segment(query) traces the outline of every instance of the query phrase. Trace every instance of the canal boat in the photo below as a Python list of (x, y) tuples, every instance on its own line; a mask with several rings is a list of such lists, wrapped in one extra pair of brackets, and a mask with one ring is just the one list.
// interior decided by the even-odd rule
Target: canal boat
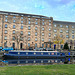
[(44, 59), (57, 58), (65, 58), (65, 56), (66, 58), (65, 53), (60, 52), (56, 51), (9, 51), (8, 53), (4, 53), (4, 57), (3, 55), (4, 59)]

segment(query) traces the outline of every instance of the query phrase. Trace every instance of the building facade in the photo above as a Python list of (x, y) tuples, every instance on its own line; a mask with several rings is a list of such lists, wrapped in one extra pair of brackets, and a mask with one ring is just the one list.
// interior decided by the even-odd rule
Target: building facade
[[(37, 48), (41, 47), (46, 48), (50, 48), (54, 49), (55, 44), (53, 43), (54, 39), (54, 37), (58, 35), (58, 33), (63, 40), (64, 38), (64, 43), (67, 42), (69, 43), (69, 47), (72, 49), (75, 49), (75, 45), (74, 47), (75, 43), (74, 44), (75, 40), (75, 23), (73, 22), (69, 22), (57, 21), (53, 21), (53, 18), (52, 17), (48, 17), (39, 15), (26, 14), (22, 13), (18, 13), (10, 12), (0, 11), (0, 46), (5, 47), (12, 47), (16, 49), (18, 47), (20, 49), (28, 49), (30, 47), (36, 48), (37, 46)], [(61, 45), (60, 43), (60, 48), (63, 47), (64, 44)], [(56, 47), (55, 49), (57, 49), (57, 44)]]
[[(69, 46), (70, 49), (75, 49), (75, 22), (71, 22), (61, 21), (53, 21), (53, 31), (54, 29), (53, 34), (54, 36), (58, 36), (59, 35), (63, 40), (64, 38), (64, 43), (67, 42)], [(64, 44), (61, 44), (60, 47), (60, 48), (64, 48), (63, 47)]]

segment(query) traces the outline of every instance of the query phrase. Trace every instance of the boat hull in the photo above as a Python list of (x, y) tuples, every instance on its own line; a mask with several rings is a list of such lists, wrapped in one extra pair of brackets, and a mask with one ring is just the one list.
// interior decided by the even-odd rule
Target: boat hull
[(56, 59), (59, 58), (65, 58), (65, 56), (18, 56), (8, 55), (4, 55), (4, 59), (45, 59), (56, 58)]
[(3, 59), (44, 59), (57, 58), (65, 58), (65, 54), (63, 53), (50, 51), (34, 51), (36, 52), (32, 51), (12, 51), (7, 54), (6, 52), (3, 57), (5, 58)]

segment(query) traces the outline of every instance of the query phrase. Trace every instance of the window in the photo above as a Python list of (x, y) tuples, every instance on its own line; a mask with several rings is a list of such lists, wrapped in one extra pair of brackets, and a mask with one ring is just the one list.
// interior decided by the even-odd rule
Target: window
[(67, 28), (70, 26), (66, 25), (66, 29)]
[(37, 30), (37, 27), (35, 27), (35, 30)]
[(14, 23), (17, 21), (13, 20)]
[(44, 33), (42, 33), (42, 36), (44, 36)]
[(30, 18), (27, 19), (30, 20)]
[(64, 35), (60, 35), (61, 39), (63, 36)]
[(30, 43), (28, 43), (28, 47), (30, 47)]
[(63, 27), (61, 24), (60, 27)]
[(66, 33), (70, 32), (68, 31), (67, 29)]
[(37, 43), (35, 43), (35, 47), (37, 47)]
[(28, 41), (30, 41), (30, 37), (28, 37)]
[(30, 24), (30, 21), (28, 21), (28, 24)]
[(30, 36), (30, 32), (28, 32), (29, 37)]
[(74, 39), (74, 35), (72, 35), (72, 39)]
[(42, 38), (42, 41), (44, 41), (44, 38)]
[(49, 33), (49, 38), (51, 35), (51, 33)]
[(23, 17), (20, 18), (23, 19)]
[(50, 27), (49, 30), (50, 31), (51, 31)]
[(42, 47), (44, 47), (44, 44), (42, 44)]
[(9, 20), (5, 19), (5, 23), (6, 22)]
[(23, 41), (23, 37), (20, 37), (20, 41)]
[(51, 20), (48, 21), (51, 22)]
[(5, 30), (5, 34), (7, 34), (7, 30)]
[(44, 22), (42, 22), (42, 25), (44, 25)]
[(54, 31), (55, 32), (57, 32), (56, 28)]
[(9, 17), (7, 16), (6, 14), (5, 18)]
[(39, 19), (34, 19), (37, 21)]
[(74, 34), (74, 30), (72, 30), (72, 34)]
[(54, 34), (54, 38), (55, 37), (58, 35)]
[(23, 21), (20, 22), (23, 23)]
[(16, 16), (13, 16), (13, 18), (16, 18)]
[(23, 37), (20, 37), (20, 40), (23, 41)]
[(21, 26), (21, 29), (23, 29), (23, 26)]
[(37, 32), (35, 32), (35, 36), (37, 36)]
[(69, 38), (68, 34), (67, 36), (66, 34), (66, 38)]
[(44, 19), (41, 20), (44, 21)]
[(74, 28), (74, 26), (71, 27)]
[(41, 29), (44, 30), (44, 27)]
[(4, 39), (7, 40), (7, 36), (5, 36)]
[(21, 31), (21, 35), (23, 35), (23, 31)]
[(57, 27), (57, 25), (54, 25), (54, 27)]
[(15, 25), (13, 25), (13, 28), (15, 28)]
[(35, 38), (35, 41), (37, 41), (37, 38)]
[(30, 28), (32, 27), (28, 26), (28, 30), (32, 29)]
[(62, 33), (63, 32), (61, 28), (60, 33)]
[(15, 43), (12, 43), (12, 47), (15, 48)]
[(51, 39), (48, 40), (51, 41)]
[(38, 22), (35, 22), (35, 24), (38, 24)]
[(52, 23), (49, 23), (49, 27), (51, 24)]
[(7, 24), (5, 24), (5, 28), (7, 28)]
[(4, 42), (4, 47), (7, 47), (7, 42), (8, 41)]
[(15, 36), (13, 36), (12, 39), (15, 40)]
[(15, 30), (13, 30), (13, 34), (15, 34)]

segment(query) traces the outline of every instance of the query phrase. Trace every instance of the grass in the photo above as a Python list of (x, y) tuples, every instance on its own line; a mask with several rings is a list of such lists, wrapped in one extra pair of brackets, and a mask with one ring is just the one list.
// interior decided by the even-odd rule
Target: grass
[(10, 66), (6, 67), (0, 67), (0, 75), (75, 75), (75, 64), (69, 64), (65, 65), (66, 64), (62, 65), (41, 65), (43, 66), (39, 65), (33, 66), (35, 65), (31, 66), (32, 65), (26, 66), (16, 66), (8, 67)]

